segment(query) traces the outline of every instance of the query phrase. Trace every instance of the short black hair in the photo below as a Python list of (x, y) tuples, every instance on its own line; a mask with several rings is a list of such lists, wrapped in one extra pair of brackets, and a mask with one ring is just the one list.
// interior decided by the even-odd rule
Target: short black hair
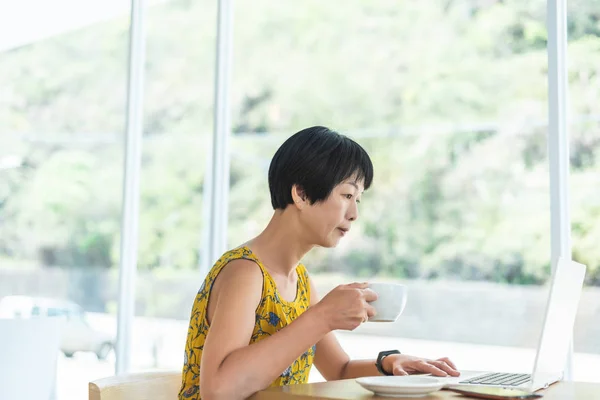
[(335, 186), (354, 175), (359, 180), (363, 180), (365, 190), (370, 187), (373, 179), (373, 166), (369, 155), (358, 143), (347, 137), (322, 126), (314, 126), (300, 131), (288, 138), (276, 152), (270, 164), (268, 178), (272, 207), (276, 209), (285, 209), (288, 204), (294, 204), (291, 192), (294, 185), (298, 185), (303, 189), (311, 204), (327, 199)]

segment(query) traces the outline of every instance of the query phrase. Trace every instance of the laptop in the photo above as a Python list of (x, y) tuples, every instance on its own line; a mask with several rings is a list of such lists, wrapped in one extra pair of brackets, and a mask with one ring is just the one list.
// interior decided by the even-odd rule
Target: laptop
[(55, 400), (55, 388), (57, 360), (59, 351), (60, 335), (62, 321), (58, 318), (4, 319), (0, 317), (0, 400)]
[(572, 336), (574, 324), (585, 276), (586, 266), (569, 259), (560, 258), (552, 278), (543, 326), (538, 344), (536, 357), (532, 374), (471, 371), (461, 371), (461, 376), (456, 378), (442, 378), (447, 381), (445, 387), (459, 385), (510, 388), (523, 390), (531, 392), (544, 388), (562, 379)]

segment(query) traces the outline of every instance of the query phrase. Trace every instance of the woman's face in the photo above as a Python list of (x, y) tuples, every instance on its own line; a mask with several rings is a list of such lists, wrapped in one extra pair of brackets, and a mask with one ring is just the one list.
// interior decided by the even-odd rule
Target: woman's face
[(358, 181), (353, 177), (337, 185), (326, 200), (311, 205), (307, 204), (301, 211), (301, 222), (306, 229), (308, 240), (315, 245), (325, 247), (334, 247), (338, 244), (339, 240), (349, 232), (352, 224), (358, 217), (358, 207), (364, 188), (363, 181)]

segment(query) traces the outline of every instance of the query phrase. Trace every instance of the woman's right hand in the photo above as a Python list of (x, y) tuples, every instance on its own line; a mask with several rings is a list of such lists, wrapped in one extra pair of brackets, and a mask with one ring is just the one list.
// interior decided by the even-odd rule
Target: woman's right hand
[(368, 288), (368, 283), (351, 283), (353, 284), (340, 285), (331, 291), (320, 301), (314, 307), (315, 311), (319, 310), (330, 330), (353, 330), (368, 319), (376, 314), (375, 309), (368, 303), (377, 300), (377, 294)]

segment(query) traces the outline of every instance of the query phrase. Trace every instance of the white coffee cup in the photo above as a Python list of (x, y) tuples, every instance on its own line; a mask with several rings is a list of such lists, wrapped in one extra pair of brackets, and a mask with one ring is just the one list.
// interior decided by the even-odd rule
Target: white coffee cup
[(403, 311), (405, 307), (407, 299), (407, 289), (405, 285), (394, 283), (376, 283), (370, 283), (368, 287), (378, 295), (378, 297), (376, 301), (369, 303), (376, 309), (376, 316), (369, 318), (369, 321), (374, 322), (392, 322), (396, 321)]

